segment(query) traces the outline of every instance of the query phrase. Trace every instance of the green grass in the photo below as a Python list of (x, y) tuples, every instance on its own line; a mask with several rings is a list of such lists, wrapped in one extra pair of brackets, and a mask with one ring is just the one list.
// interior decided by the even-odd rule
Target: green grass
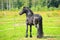
[[(25, 26), (25, 19), (26, 21), (25, 17), (26, 19), (25, 15), (21, 15), (23, 16), (13, 16), (15, 17), (11, 16), (12, 17), (8, 16), (5, 17), (1, 18), (0, 19), (0, 40), (39, 40), (41, 39), (38, 39), (36, 38), (37, 34), (37, 28), (36, 30), (35, 26), (33, 26), (32, 31), (33, 38), (28, 38), (30, 37), (26, 38), (25, 37), (25, 33), (26, 35), (25, 30), (26, 32), (26, 26), (25, 28), (26, 24)], [(44, 36), (41, 40), (60, 40), (60, 17), (51, 17), (43, 16), (43, 26)], [(28, 33), (29, 35), (29, 32)]]

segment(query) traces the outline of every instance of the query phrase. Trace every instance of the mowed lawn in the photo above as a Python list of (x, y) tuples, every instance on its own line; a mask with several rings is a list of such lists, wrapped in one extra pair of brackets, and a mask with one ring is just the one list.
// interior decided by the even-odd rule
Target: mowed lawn
[[(26, 27), (25, 22), (26, 18), (25, 14), (21, 16), (19, 15), (19, 11), (0, 11), (0, 40), (60, 40), (60, 18), (59, 14), (60, 16), (60, 11), (53, 11), (39, 12), (33, 12), (38, 14), (41, 15), (42, 15), (43, 21), (43, 25), (44, 37), (40, 39), (39, 39), (35, 36), (37, 36), (37, 28), (34, 26), (33, 25), (32, 32), (33, 37), (31, 39), (30, 37), (26, 38), (25, 37), (26, 32), (24, 31), (26, 31)], [(29, 34), (30, 34), (29, 30), (28, 33)], [(54, 15), (52, 14), (55, 13)], [(57, 14), (56, 15), (56, 13), (57, 13)]]

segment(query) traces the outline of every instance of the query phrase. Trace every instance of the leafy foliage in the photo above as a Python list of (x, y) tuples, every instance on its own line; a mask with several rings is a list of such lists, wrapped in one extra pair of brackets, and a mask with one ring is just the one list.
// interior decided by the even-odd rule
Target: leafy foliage
[(47, 6), (49, 8), (50, 7), (54, 7), (58, 8), (60, 3), (60, 0), (22, 0), (24, 1), (20, 0), (0, 0), (0, 7), (1, 5), (0, 9), (2, 10), (6, 10), (4, 9), (10, 10), (12, 8), (13, 9), (18, 8), (19, 9), (24, 6), (28, 6), (30, 8), (34, 8), (32, 7), (36, 8), (37, 6), (38, 11), (40, 7), (40, 10), (42, 6), (43, 7)]

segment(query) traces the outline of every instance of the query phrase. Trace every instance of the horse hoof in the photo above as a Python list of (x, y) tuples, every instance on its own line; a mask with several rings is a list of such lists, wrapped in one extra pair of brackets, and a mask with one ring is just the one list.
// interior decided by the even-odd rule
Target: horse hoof
[(27, 38), (29, 36), (26, 35), (25, 37)]
[(30, 38), (32, 38), (32, 35), (30, 35)]
[(37, 38), (42, 38), (44, 36), (37, 36)]

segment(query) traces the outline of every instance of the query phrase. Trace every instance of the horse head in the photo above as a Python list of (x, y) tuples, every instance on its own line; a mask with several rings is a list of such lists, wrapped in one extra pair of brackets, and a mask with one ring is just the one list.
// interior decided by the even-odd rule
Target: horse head
[(19, 13), (21, 15), (28, 12), (28, 7), (23, 7), (22, 11)]

